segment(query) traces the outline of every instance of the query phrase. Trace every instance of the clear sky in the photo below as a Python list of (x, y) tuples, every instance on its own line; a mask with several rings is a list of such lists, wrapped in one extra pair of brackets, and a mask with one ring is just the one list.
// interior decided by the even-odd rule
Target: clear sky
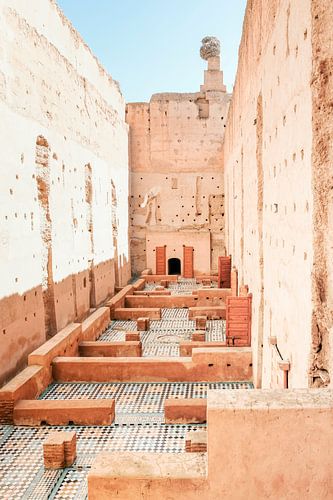
[(240, 40), (246, 0), (58, 0), (58, 4), (113, 78), (119, 81), (123, 93), (127, 102), (140, 101), (148, 101), (153, 93), (166, 92), (197, 92), (203, 79), (203, 71), (207, 63), (200, 58), (199, 53), (201, 39), (207, 35), (217, 36), (221, 42), (221, 55), (224, 78), (228, 91), (232, 90), (237, 64), (238, 47)]

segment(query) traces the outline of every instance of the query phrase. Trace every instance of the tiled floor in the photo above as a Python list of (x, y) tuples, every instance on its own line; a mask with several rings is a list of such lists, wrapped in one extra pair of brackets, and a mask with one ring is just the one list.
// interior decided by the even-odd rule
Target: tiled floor
[[(187, 431), (202, 428), (202, 425), (164, 425), (163, 405), (166, 398), (171, 397), (186, 398), (190, 397), (205, 398), (209, 389), (223, 389), (253, 388), (251, 383), (228, 383), (57, 383), (50, 385), (40, 398), (47, 399), (57, 399), (114, 398), (116, 402), (116, 420), (111, 426), (99, 427), (95, 426), (83, 427), (74, 427), (77, 434), (77, 459), (72, 467), (58, 471), (44, 470), (42, 444), (51, 429), (60, 429), (60, 427), (43, 427), (35, 428), (7, 426), (0, 428), (0, 500), (27, 499), (31, 500), (52, 499), (85, 499), (87, 495), (87, 474), (97, 453), (104, 450), (117, 451), (144, 451), (174, 453), (182, 453), (185, 449), (185, 435)], [(194, 329), (194, 322), (188, 320), (188, 311), (184, 309), (162, 309), (162, 320), (151, 322), (149, 331), (141, 333), (144, 356), (179, 356), (179, 340), (189, 339)], [(113, 321), (109, 328), (99, 339), (108, 341), (123, 340), (125, 331), (136, 331), (136, 321)], [(223, 340), (225, 336), (225, 321), (209, 321), (206, 336), (207, 340)], [(178, 286), (172, 285), (173, 293), (191, 293), (192, 289), (197, 288), (193, 280), (183, 280)], [(61, 429), (73, 429), (73, 427), (63, 427)]]
[[(162, 309), (161, 314), (161, 320), (151, 320), (150, 323), (149, 331), (141, 333), (141, 338), (143, 349), (143, 356), (149, 357), (174, 356), (179, 356), (179, 340), (190, 340), (191, 334), (195, 329), (195, 322), (188, 319), (188, 309), (183, 309)], [(99, 340), (104, 341), (117, 341), (124, 340), (125, 336), (125, 331), (136, 331), (136, 321), (113, 321), (107, 331), (102, 334)], [(225, 341), (225, 321), (221, 320), (211, 320), (207, 321), (206, 341)]]

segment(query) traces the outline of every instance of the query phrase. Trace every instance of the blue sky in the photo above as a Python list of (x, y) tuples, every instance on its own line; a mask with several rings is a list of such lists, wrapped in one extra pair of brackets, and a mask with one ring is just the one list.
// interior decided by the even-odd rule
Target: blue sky
[(164, 92), (197, 92), (203, 79), (203, 74), (206, 64), (199, 56), (200, 42), (205, 35), (216, 35), (221, 41), (222, 68), (228, 91), (232, 90), (237, 64), (238, 47), (240, 40), (246, 0), (87, 0), (58, 0), (58, 4), (113, 78), (119, 81), (123, 93), (127, 102), (140, 101), (148, 101), (153, 93)]

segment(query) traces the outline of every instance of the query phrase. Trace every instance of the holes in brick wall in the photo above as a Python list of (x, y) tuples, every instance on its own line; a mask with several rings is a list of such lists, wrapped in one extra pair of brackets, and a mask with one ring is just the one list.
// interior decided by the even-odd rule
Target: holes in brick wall
[(292, 158), (295, 163), (296, 160), (296, 153), (293, 153)]
[(4, 336), (6, 333), (6, 329), (2, 329), (4, 330), (2, 332)]
[(274, 45), (273, 48), (273, 55), (277, 54), (276, 53), (276, 45)]
[(12, 196), (13, 194), (13, 190), (11, 188), (9, 191)]
[(295, 55), (296, 59), (298, 56), (298, 52), (299, 48), (298, 50), (298, 44), (295, 48)]
[(297, 104), (295, 104), (294, 107), (294, 112), (296, 115), (297, 109)]
[(304, 260), (307, 260), (307, 254), (308, 253), (304, 252)]
[(304, 40), (308, 39), (307, 38), (307, 29), (305, 29), (304, 34)]
[(301, 153), (301, 158), (303, 161), (304, 157), (304, 151), (302, 148)]
[(284, 115), (283, 118), (283, 126), (285, 126), (286, 122), (286, 115)]
[(24, 153), (21, 153), (21, 156), (20, 159), (22, 165), (24, 162)]

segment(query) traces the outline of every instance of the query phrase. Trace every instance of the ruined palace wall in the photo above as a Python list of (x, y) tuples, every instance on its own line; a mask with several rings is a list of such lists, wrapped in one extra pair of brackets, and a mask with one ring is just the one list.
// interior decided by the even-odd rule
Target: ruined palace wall
[[(211, 254), (208, 258), (208, 266), (203, 256), (204, 266), (197, 271), (209, 272), (212, 264), (216, 268), (217, 256), (224, 253), (224, 193), (222, 165), (222, 140), (230, 95), (219, 92), (208, 92), (204, 94), (155, 94), (149, 103), (132, 103), (127, 105), (127, 122), (130, 127), (130, 167), (131, 173), (130, 226), (132, 268), (135, 273), (147, 268), (147, 262), (155, 264), (152, 250), (147, 248), (147, 233), (152, 231), (157, 239), (160, 233), (160, 245), (166, 244), (168, 249), (174, 253), (174, 243), (176, 239), (181, 244), (174, 257), (182, 259), (182, 246), (188, 238), (181, 232), (191, 233), (195, 252), (198, 254), (204, 251)], [(151, 213), (145, 208), (140, 207), (147, 192), (155, 187), (157, 194), (151, 205)], [(201, 232), (207, 233), (204, 237), (208, 247), (203, 251)]]
[(284, 359), (290, 359), (289, 383), (291, 387), (308, 387), (308, 373), (311, 342), (311, 273), (313, 260), (312, 239), (312, 220), (313, 214), (311, 162), (312, 146), (312, 107), (310, 86), (312, 65), (311, 30), (311, 0), (276, 0), (269, 2), (253, 0), (248, 2), (239, 54), (238, 71), (226, 129), (224, 152), (227, 251), (233, 255), (233, 263), (239, 268), (239, 282), (248, 284), (253, 295), (253, 318), (252, 333), (254, 353), (254, 377), (257, 384), (266, 387), (283, 387), (283, 374), (278, 367), (278, 356), (275, 349), (269, 345), (269, 335), (276, 336), (279, 349)]
[[(127, 144), (128, 128), (125, 122), (125, 105), (117, 84), (105, 71), (77, 33), (52, 1), (36, 0), (32, 5), (22, 0), (2, 0), (0, 4), (0, 120), (2, 161), (0, 167), (1, 216), (0, 233), (1, 245), (0, 276), (0, 384), (24, 364), (27, 354), (44, 341), (46, 334), (53, 334), (71, 321), (84, 318), (91, 307), (100, 303), (114, 291), (115, 275), (120, 283), (126, 283), (130, 275), (128, 252), (128, 156)], [(115, 236), (119, 263), (115, 263), (114, 240)]]

